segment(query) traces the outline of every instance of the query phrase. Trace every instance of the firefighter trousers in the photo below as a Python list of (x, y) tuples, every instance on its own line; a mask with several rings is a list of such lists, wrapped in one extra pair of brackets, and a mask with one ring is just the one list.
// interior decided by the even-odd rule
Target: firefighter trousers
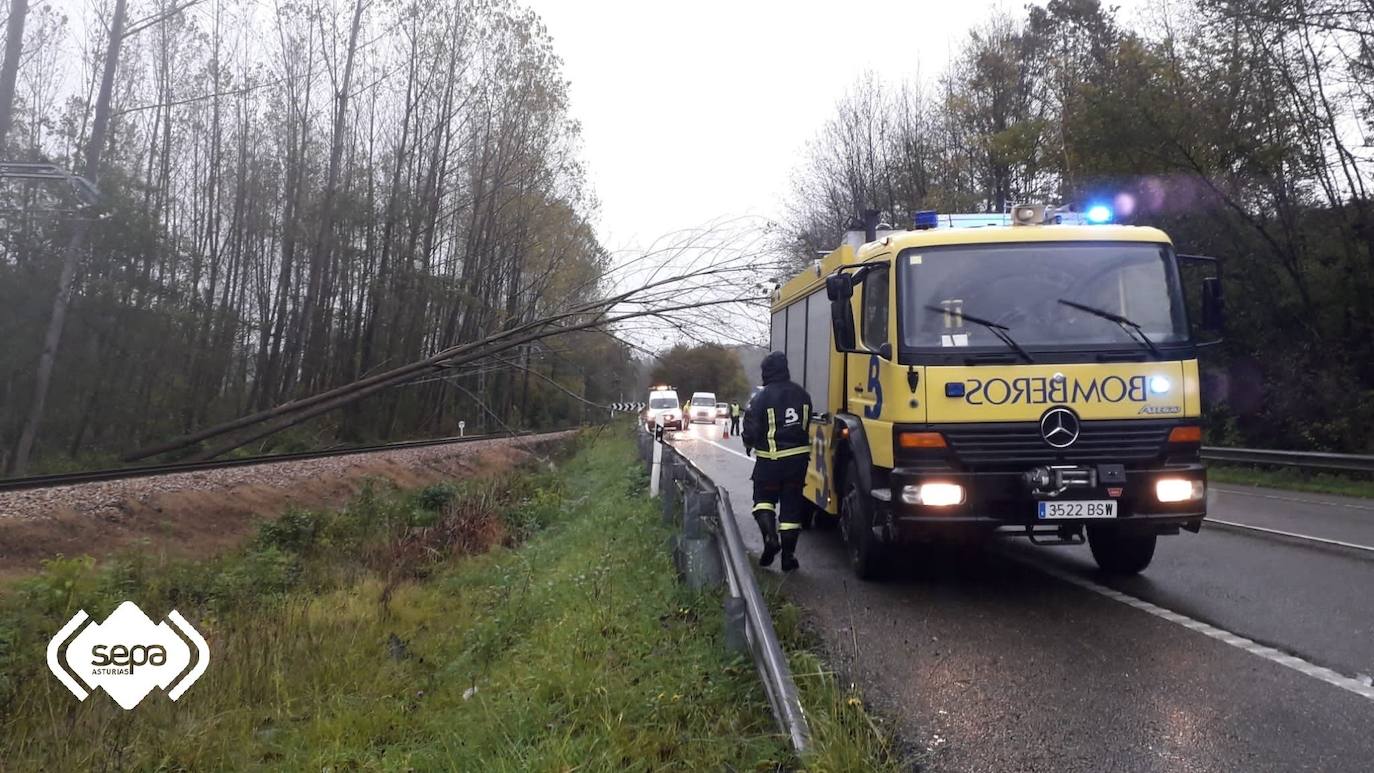
[(804, 477), (787, 478), (776, 480), (761, 479), (757, 475), (753, 483), (753, 511), (756, 515), (763, 511), (774, 514), (780, 532), (801, 529), (804, 517), (808, 509), (808, 504), (803, 495)]

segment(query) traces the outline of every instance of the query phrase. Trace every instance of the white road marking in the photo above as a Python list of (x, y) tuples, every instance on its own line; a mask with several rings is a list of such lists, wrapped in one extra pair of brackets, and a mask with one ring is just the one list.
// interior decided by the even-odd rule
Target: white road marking
[(697, 439), (710, 444), (735, 455), (752, 462), (752, 460), (749, 456), (741, 452), (717, 442), (704, 438), (695, 438)]
[(1205, 523), (1259, 532), (1308, 541), (1368, 552), (1374, 552), (1374, 546), (1370, 546), (1290, 532), (1217, 519), (1209, 516)]
[[(1081, 577), (1037, 559), (999, 550), (1002, 555), (1044, 572), (1058, 579), (1127, 605), (1169, 622), (1176, 624), (1300, 673), (1354, 693), (1374, 701), (1374, 686), (1365, 680), (1345, 676), (1335, 671), (1211, 625)], [(694, 439), (703, 441), (742, 458), (749, 459), (745, 454), (711, 440), (699, 437)]]
[(1374, 687), (1362, 680), (1346, 676), (1298, 657), (1137, 598), (1079, 576), (1037, 559), (1000, 550), (1002, 555), (1044, 572), (1058, 579), (1093, 592), (1207, 636), (1290, 669), (1374, 701)]

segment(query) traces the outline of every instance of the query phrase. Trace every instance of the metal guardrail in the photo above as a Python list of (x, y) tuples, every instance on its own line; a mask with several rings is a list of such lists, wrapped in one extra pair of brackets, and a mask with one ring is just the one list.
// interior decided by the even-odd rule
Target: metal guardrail
[[(729, 639), (731, 610), (742, 606), (745, 642), (757, 669), (776, 721), (798, 755), (805, 753), (810, 745), (810, 731), (786, 657), (780, 645), (768, 608), (757, 583), (727, 492), (671, 445), (658, 441), (642, 429), (637, 433), (641, 455), (650, 465), (655, 444), (661, 448), (658, 493), (664, 500), (665, 515), (675, 511), (683, 522), (686, 539), (678, 542), (690, 541), (694, 519), (702, 515), (710, 530), (722, 539), (715, 540), (728, 591), (726, 601), (727, 635)], [(712, 512), (700, 513), (702, 500), (715, 505), (704, 509)], [(679, 491), (678, 482), (686, 485)]]
[(1260, 449), (1204, 446), (1201, 450), (1202, 459), (1212, 461), (1336, 471), (1374, 473), (1374, 455), (1362, 455), (1316, 452), (1303, 452)]

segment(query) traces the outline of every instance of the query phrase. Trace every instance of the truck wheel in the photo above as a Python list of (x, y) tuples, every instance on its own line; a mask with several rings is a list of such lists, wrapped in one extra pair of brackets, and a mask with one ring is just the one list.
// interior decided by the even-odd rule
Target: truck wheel
[(861, 580), (880, 580), (885, 570), (885, 547), (875, 537), (871, 527), (873, 520), (873, 504), (870, 496), (860, 490), (857, 467), (851, 459), (847, 465), (840, 508), (845, 539), (848, 547), (852, 569)]
[(1138, 574), (1151, 564), (1156, 547), (1157, 535), (1152, 533), (1137, 533), (1125, 532), (1115, 529), (1089, 528), (1088, 535), (1091, 552), (1100, 569), (1108, 574), (1129, 575)]

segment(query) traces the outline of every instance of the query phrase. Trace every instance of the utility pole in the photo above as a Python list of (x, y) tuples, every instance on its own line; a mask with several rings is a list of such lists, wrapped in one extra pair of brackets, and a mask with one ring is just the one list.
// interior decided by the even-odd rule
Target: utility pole
[[(29, 412), (19, 438), (9, 472), (13, 475), (21, 475), (26, 471), (29, 459), (42, 418), (56, 356), (60, 346), (79, 256), (85, 244), (91, 221), (83, 218), (77, 222), (68, 244), (35, 378), (34, 391)], [(84, 175), (92, 184), (98, 184), (99, 168), (110, 119), (112, 94), (126, 19), (126, 0), (115, 0), (114, 15), (111, 23), (102, 79), (95, 107), (93, 124), (86, 152)]]
[(12, 123), (14, 94), (18, 68), (22, 52), (24, 30), (29, 0), (11, 0), (9, 18), (7, 23), (6, 46), (3, 61), (0, 65), (0, 156), (4, 155), (4, 150)]

